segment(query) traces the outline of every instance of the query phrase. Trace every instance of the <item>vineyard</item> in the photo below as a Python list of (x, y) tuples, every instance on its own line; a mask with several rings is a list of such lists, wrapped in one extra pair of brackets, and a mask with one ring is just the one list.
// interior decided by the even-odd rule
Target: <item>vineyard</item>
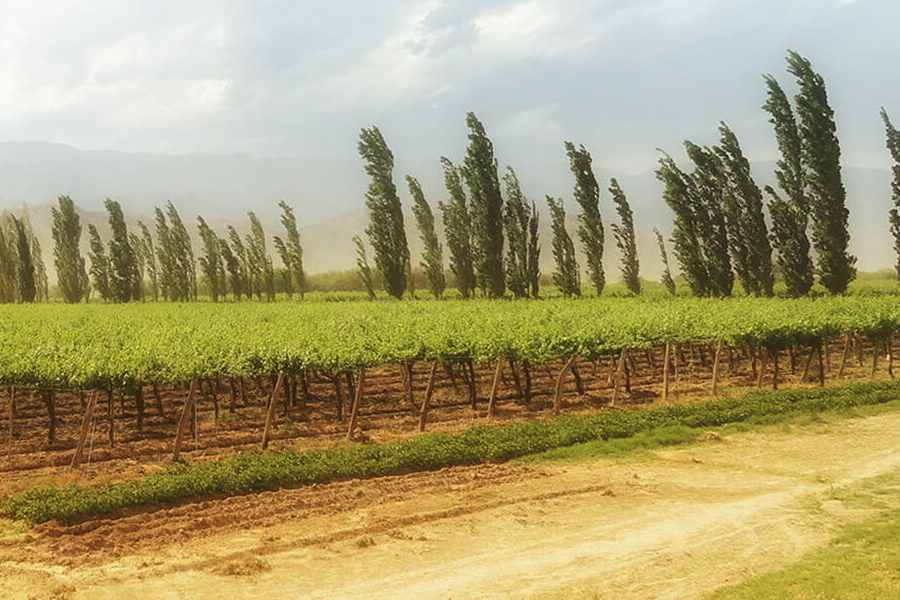
[(515, 416), (646, 403), (688, 393), (715, 394), (725, 386), (766, 386), (888, 373), (893, 376), (892, 337), (900, 325), (900, 304), (893, 297), (847, 297), (814, 299), (680, 299), (674, 300), (602, 299), (526, 301), (229, 304), (86, 306), (0, 306), (0, 393), (7, 453), (0, 465), (6, 471), (105, 459), (251, 446), (295, 438), (364, 437), (366, 429), (423, 431), (428, 424), (480, 417)]

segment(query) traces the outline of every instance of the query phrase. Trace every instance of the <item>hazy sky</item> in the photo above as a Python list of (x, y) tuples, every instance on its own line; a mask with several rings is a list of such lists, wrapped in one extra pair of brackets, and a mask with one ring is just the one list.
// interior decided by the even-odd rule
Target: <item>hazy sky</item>
[(877, 111), (882, 104), (900, 118), (900, 0), (471, 0), (249, 1), (0, 0), (0, 141), (59, 141), (82, 148), (171, 153), (242, 153), (264, 156), (319, 156), (354, 158), (358, 128), (378, 123), (397, 155), (420, 159), (460, 155), (465, 142), (464, 113), (472, 109), (483, 119), (505, 163), (559, 160), (563, 138), (587, 144), (603, 167), (628, 173), (652, 168), (658, 146), (677, 151), (681, 140), (712, 141), (718, 119), (728, 120), (754, 161), (775, 158), (770, 127), (760, 107), (764, 99), (763, 73), (772, 72), (788, 85), (783, 58), (786, 47), (800, 50), (826, 78), (838, 119), (846, 164), (884, 168), (889, 164)]

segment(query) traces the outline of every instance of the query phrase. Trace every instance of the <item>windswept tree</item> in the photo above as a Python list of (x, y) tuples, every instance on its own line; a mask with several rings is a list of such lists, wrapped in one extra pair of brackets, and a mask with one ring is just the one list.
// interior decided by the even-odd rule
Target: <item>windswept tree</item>
[(52, 236), (54, 243), (54, 263), (57, 273), (58, 284), (64, 301), (68, 303), (78, 303), (86, 298), (89, 284), (86, 270), (85, 261), (81, 253), (80, 244), (83, 229), (80, 220), (80, 216), (75, 208), (74, 203), (68, 196), (59, 196), (58, 205), (51, 208), (52, 222)]
[(624, 283), (632, 294), (639, 295), (641, 291), (641, 284), (639, 276), (639, 263), (634, 225), (633, 214), (625, 194), (615, 178), (612, 178), (609, 190), (615, 203), (620, 222), (612, 224), (616, 244), (621, 254), (621, 271)]
[(756, 296), (773, 297), (774, 277), (772, 263), (772, 249), (763, 209), (763, 197), (751, 174), (750, 163), (745, 157), (737, 137), (723, 121), (720, 125), (721, 142), (716, 151), (723, 163), (728, 189), (727, 198), (733, 212), (734, 223), (729, 222), (729, 243), (733, 262), (745, 291)]
[(252, 283), (250, 279), (250, 270), (248, 253), (240, 235), (233, 226), (228, 226), (228, 237), (233, 254), (239, 267), (240, 279), (241, 283), (240, 286), (248, 300), (252, 298), (253, 291), (252, 288)]
[(780, 154), (775, 173), (779, 186), (784, 193), (784, 198), (771, 186), (764, 187), (770, 198), (769, 209), (772, 225), (770, 236), (776, 255), (776, 263), (783, 276), (788, 295), (794, 297), (805, 296), (812, 287), (814, 280), (810, 250), (810, 243), (807, 232), (808, 226), (809, 203), (806, 194), (806, 177), (802, 153), (802, 142), (791, 104), (787, 96), (775, 78), (766, 74), (765, 79), (768, 89), (766, 102), (763, 107), (770, 115), (770, 121), (773, 125)]
[(726, 297), (732, 294), (734, 279), (728, 241), (727, 208), (731, 201), (730, 192), (725, 183), (723, 165), (713, 150), (685, 141), (685, 147), (688, 155), (695, 164), (695, 168), (690, 177), (690, 199), (699, 234), (708, 276), (710, 294), (719, 297)]
[(463, 171), (469, 192), (472, 239), (474, 246), (475, 269), (479, 286), (488, 297), (497, 298), (502, 297), (505, 292), (503, 213), (503, 202), (497, 165), (492, 142), (487, 135), (484, 126), (471, 111), (466, 118), (469, 142), (464, 163)]
[(412, 209), (419, 231), (424, 250), (421, 265), (428, 279), (430, 289), (435, 298), (441, 298), (446, 287), (446, 283), (443, 265), (443, 250), (435, 230), (435, 220), (433, 212), (425, 197), (420, 184), (416, 178), (407, 175), (407, 181), (413, 201)]
[(262, 300), (264, 293), (268, 301), (273, 301), (275, 296), (274, 281), (274, 269), (271, 258), (268, 253), (264, 228), (254, 212), (250, 211), (248, 215), (251, 229), (245, 238), (247, 253), (247, 259), (249, 267), (248, 275), (258, 299)]
[(155, 207), (155, 225), (157, 241), (157, 256), (159, 268), (158, 277), (161, 294), (165, 300), (180, 300), (180, 292), (177, 275), (177, 266), (171, 232), (165, 214), (160, 208)]
[(45, 264), (43, 257), (42, 246), (37, 236), (33, 232), (29, 230), (31, 245), (31, 251), (34, 268), (34, 277), (36, 293), (36, 301), (45, 302), (49, 301), (49, 282)]
[[(279, 204), (281, 211), (280, 220), (285, 230), (285, 238), (280, 243), (284, 251), (281, 257), (285, 268), (288, 273), (288, 283), (293, 282), (302, 300), (306, 290), (306, 279), (303, 262), (303, 250), (300, 240), (299, 231), (295, 214), (293, 208), (282, 200)], [(275, 239), (276, 247), (279, 243), (277, 235)], [(280, 248), (278, 254), (282, 254)]]
[(508, 167), (503, 177), (505, 190), (504, 223), (507, 245), (506, 260), (507, 286), (516, 298), (528, 297), (530, 290), (528, 253), (529, 249), (529, 228), (531, 212), (520, 186), (519, 181), (512, 167)]
[(856, 257), (849, 253), (849, 212), (846, 206), (846, 192), (842, 178), (840, 160), (840, 145), (837, 137), (833, 111), (828, 101), (824, 80), (821, 75), (814, 71), (809, 60), (790, 50), (787, 59), (789, 72), (795, 76), (799, 91), (795, 98), (800, 124), (803, 162), (807, 175), (808, 195), (812, 220), (812, 239), (816, 254), (816, 269), (821, 284), (832, 294), (844, 294), (856, 274)]
[(575, 178), (574, 197), (582, 209), (578, 217), (578, 232), (586, 258), (589, 277), (597, 295), (601, 295), (605, 285), (605, 275), (603, 263), (604, 239), (604, 230), (601, 215), (599, 210), (600, 188), (592, 169), (592, 156), (582, 144), (577, 150), (572, 142), (565, 142), (565, 146), (570, 163), (570, 168)]
[(208, 225), (202, 217), (198, 215), (197, 222), (203, 253), (198, 260), (203, 275), (208, 287), (213, 302), (218, 302), (221, 295), (225, 294), (225, 279), (218, 236)]
[(407, 288), (410, 257), (405, 230), (403, 211), (393, 178), (394, 157), (378, 127), (361, 129), (358, 151), (365, 163), (365, 169), (370, 178), (370, 182), (366, 195), (366, 205), (368, 209), (370, 222), (366, 231), (369, 241), (375, 252), (375, 262), (383, 277), (385, 289), (390, 295), (398, 299), (402, 298)]
[(455, 277), (457, 288), (463, 298), (468, 299), (473, 295), (476, 285), (473, 254), (471, 217), (460, 171), (446, 158), (441, 157), (441, 162), (444, 174), (444, 180), (450, 199), (445, 203), (440, 201), (439, 206), (441, 210), (447, 244), (450, 255), (450, 268)]
[(893, 160), (892, 172), (893, 176), (891, 185), (893, 206), (889, 212), (889, 222), (896, 258), (895, 268), (898, 278), (900, 278), (900, 134), (891, 121), (886, 110), (882, 107), (881, 114), (886, 130), (886, 144)]
[(527, 259), (527, 266), (526, 271), (528, 288), (531, 297), (537, 299), (539, 296), (541, 271), (540, 270), (540, 263), (539, 214), (536, 203), (532, 200), (530, 208), (530, 214), (528, 222)]
[(106, 252), (105, 245), (97, 229), (93, 224), (89, 224), (88, 228), (90, 251), (89, 255), (90, 263), (89, 272), (93, 283), (93, 287), (105, 303), (111, 301), (110, 280), (110, 264)]
[(353, 237), (353, 241), (355, 248), (357, 269), (357, 273), (363, 286), (367, 293), (370, 300), (374, 300), (376, 296), (375, 291), (375, 286), (373, 272), (369, 264), (365, 245), (363, 239), (358, 235)]
[(138, 280), (136, 259), (129, 239), (126, 225), (120, 203), (111, 199), (107, 199), (104, 204), (107, 210), (111, 235), (109, 243), (109, 282), (110, 298), (116, 303), (126, 303), (137, 297), (134, 283)]
[(656, 237), (658, 247), (662, 264), (663, 264), (663, 272), (661, 278), (661, 282), (671, 296), (675, 296), (676, 292), (676, 285), (671, 273), (668, 257), (663, 236), (657, 228), (654, 228), (653, 231)]
[(141, 221), (137, 222), (140, 232), (141, 251), (144, 259), (144, 266), (150, 285), (150, 290), (153, 296), (154, 301), (159, 301), (159, 275), (157, 258), (155, 245), (150, 231), (146, 224)]
[(17, 293), (17, 286), (16, 269), (18, 261), (16, 254), (15, 241), (15, 234), (13, 230), (11, 215), (4, 213), (0, 213), (0, 303), (11, 303), (16, 301)]
[(240, 301), (243, 290), (243, 285), (242, 268), (239, 260), (229, 244), (227, 239), (218, 237), (219, 251), (225, 268), (228, 274), (228, 281), (235, 301)]
[(24, 220), (11, 215), (10, 220), (13, 236), (16, 260), (17, 301), (25, 303), (32, 303), (36, 301), (37, 291), (31, 242), (28, 227)]
[(179, 290), (181, 295), (180, 300), (197, 300), (197, 282), (195, 262), (192, 241), (187, 229), (176, 208), (172, 202), (168, 202), (166, 209), (170, 230), (170, 234)]
[(281, 270), (282, 287), (289, 300), (293, 294), (293, 280), (292, 273), (289, 267), (290, 261), (287, 246), (282, 238), (274, 235), (273, 240), (277, 254), (283, 266)]
[(682, 171), (668, 154), (663, 153), (655, 176), (664, 186), (664, 200), (675, 214), (672, 238), (674, 245), (674, 252), (688, 285), (695, 296), (706, 296), (713, 293), (714, 288), (711, 283), (701, 240), (700, 226), (696, 217), (691, 179)]
[(146, 270), (146, 258), (144, 252), (142, 239), (135, 233), (129, 232), (128, 237), (135, 259), (135, 269), (134, 273), (135, 279), (133, 286), (136, 295), (134, 299), (142, 301), (145, 301), (144, 290), (144, 282)]
[(557, 200), (548, 195), (546, 198), (550, 212), (552, 233), (553, 237), (552, 244), (553, 253), (556, 266), (556, 270), (553, 274), (553, 281), (565, 297), (581, 296), (580, 275), (573, 241), (566, 228), (566, 215), (562, 200)]

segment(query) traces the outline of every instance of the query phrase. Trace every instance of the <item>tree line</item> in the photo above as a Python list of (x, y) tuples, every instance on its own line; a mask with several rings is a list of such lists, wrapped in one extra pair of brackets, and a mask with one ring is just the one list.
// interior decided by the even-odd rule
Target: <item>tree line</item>
[[(735, 132), (725, 122), (719, 123), (719, 143), (712, 146), (683, 142), (693, 169), (685, 171), (663, 150), (655, 175), (663, 186), (663, 199), (675, 215), (670, 242), (684, 280), (694, 296), (731, 297), (736, 279), (748, 295), (773, 297), (776, 272), (781, 274), (789, 297), (808, 295), (816, 279), (831, 294), (844, 294), (856, 274), (856, 259), (849, 251), (848, 213), (840, 163), (840, 146), (824, 80), (805, 57), (789, 50), (786, 69), (794, 79), (798, 90), (792, 101), (774, 76), (766, 75), (767, 98), (763, 108), (769, 115), (780, 154), (775, 173), (778, 186), (759, 189)], [(500, 178), (493, 146), (478, 118), (471, 112), (466, 117), (469, 142), (462, 165), (457, 167), (447, 158), (440, 158), (448, 200), (440, 203), (451, 270), (461, 297), (470, 298), (477, 290), (485, 297), (503, 297), (507, 290), (515, 297), (536, 297), (540, 291), (538, 213), (535, 203), (527, 199), (511, 166)], [(365, 198), (371, 222), (366, 232), (387, 293), (399, 299), (409, 290), (410, 257), (399, 196), (392, 180), (393, 156), (379, 129), (362, 129), (358, 150), (372, 179)], [(573, 197), (579, 209), (577, 230), (590, 286), (598, 296), (606, 284), (603, 262), (605, 234), (600, 208), (601, 187), (593, 171), (591, 153), (567, 140), (564, 146), (574, 180)], [(573, 239), (566, 228), (566, 212), (562, 199), (547, 196), (555, 267), (553, 282), (565, 296), (581, 295), (581, 273)], [(624, 190), (613, 177), (608, 188), (619, 220), (611, 226), (621, 258), (621, 277), (632, 294), (640, 294), (641, 285), (634, 218)], [(421, 262), (434, 296), (440, 298), (445, 288), (441, 245), (434, 232), (434, 216), (416, 179), (407, 175), (414, 204), (413, 210), (425, 249)], [(893, 206), (888, 217), (900, 275), (900, 134), (882, 108), (893, 165)], [(663, 236), (654, 229), (664, 270), (661, 282), (671, 295), (677, 293)], [(361, 237), (355, 237), (361, 276), (371, 290), (371, 272)]]

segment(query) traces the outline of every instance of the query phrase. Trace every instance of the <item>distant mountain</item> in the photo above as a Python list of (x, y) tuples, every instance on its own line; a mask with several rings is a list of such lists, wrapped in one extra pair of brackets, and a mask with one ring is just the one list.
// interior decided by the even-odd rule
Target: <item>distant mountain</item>
[[(52, 267), (49, 207), (61, 193), (73, 197), (86, 223), (94, 223), (105, 232), (106, 217), (101, 204), (106, 196), (120, 200), (131, 224), (140, 219), (151, 222), (153, 207), (172, 199), (189, 225), (201, 213), (214, 228), (222, 229), (230, 223), (244, 230), (247, 210), (255, 210), (271, 235), (279, 231), (277, 201), (284, 199), (295, 207), (300, 222), (308, 270), (316, 272), (354, 268), (352, 236), (364, 231), (367, 220), (363, 202), (367, 181), (360, 162), (325, 158), (260, 158), (213, 155), (159, 155), (101, 151), (84, 151), (60, 144), (40, 143), (0, 143), (0, 208), (26, 212), (48, 251), (45, 261)], [(870, 270), (891, 266), (894, 262), (886, 216), (890, 203), (890, 173), (881, 170), (844, 167), (851, 217), (851, 241), (861, 269)], [(673, 215), (662, 200), (662, 189), (652, 172), (624, 176), (597, 170), (605, 189), (609, 176), (617, 176), (632, 205), (639, 234), (643, 276), (656, 278), (661, 271), (651, 228), (658, 227), (668, 236)], [(576, 207), (571, 198), (572, 181), (563, 155), (559, 162), (515, 165), (526, 193), (544, 210), (546, 193), (565, 198), (574, 237)], [(438, 201), (445, 199), (440, 168), (436, 158), (396, 161), (395, 180), (408, 206), (404, 174), (416, 174), (436, 212)], [(542, 209), (542, 268), (546, 272), (553, 270), (548, 217)], [(607, 269), (611, 279), (618, 278), (617, 255), (611, 229), (607, 227)], [(774, 184), (773, 163), (756, 163), (752, 166), (759, 185)], [(616, 216), (604, 188), (601, 208), (607, 226)], [(408, 214), (409, 240), (415, 256), (421, 249), (412, 219)], [(602, 165), (602, 157), (595, 157), (595, 162)]]

